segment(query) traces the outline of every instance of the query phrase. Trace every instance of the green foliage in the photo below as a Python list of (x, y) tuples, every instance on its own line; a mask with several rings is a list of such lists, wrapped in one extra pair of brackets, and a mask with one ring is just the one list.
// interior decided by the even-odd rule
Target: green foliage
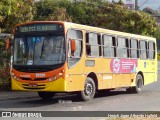
[(10, 90), (11, 88), (11, 82), (10, 71), (9, 67), (5, 67), (2, 69), (0, 69), (0, 90)]
[(160, 27), (157, 27), (156, 32), (155, 30), (154, 37), (158, 40), (160, 40)]
[(34, 17), (35, 20), (55, 20), (59, 21), (57, 20), (62, 21), (72, 21), (70, 16), (68, 14), (66, 10), (67, 6), (69, 9), (68, 5), (70, 5), (70, 2), (66, 0), (62, 1), (58, 0), (41, 0), (35, 4), (36, 8), (36, 13)]
[(149, 14), (139, 11), (132, 11), (127, 9), (124, 5), (123, 1), (119, 0), (116, 4), (113, 0), (114, 3), (102, 2), (102, 0), (86, 0), (82, 2), (76, 2), (78, 1), (73, 2), (66, 0), (41, 0), (34, 2), (34, 0), (1, 0), (0, 3), (0, 27), (2, 30), (2, 32), (11, 32), (11, 31), (15, 25), (15, 24), (20, 23), (26, 22), (34, 20), (52, 20), (71, 21), (77, 23), (94, 26), (106, 28), (116, 30), (133, 33), (145, 35), (153, 36), (155, 31), (156, 31), (156, 26), (155, 21)]
[(101, 7), (97, 12), (97, 16), (95, 22), (95, 26), (97, 26), (110, 29), (115, 30), (132, 33), (137, 34), (153, 36), (155, 31), (156, 31), (156, 23), (155, 19), (151, 18), (153, 17), (148, 14), (140, 11), (133, 11), (129, 10), (124, 6), (116, 4), (111, 4), (107, 3), (106, 5), (105, 3), (105, 7)]
[(94, 3), (82, 2), (74, 2), (71, 7), (69, 11), (69, 15), (70, 15), (73, 21), (73, 22), (82, 24), (94, 26), (93, 25), (96, 13), (96, 11), (95, 11), (98, 7), (99, 6), (95, 6)]
[(157, 56), (157, 60), (160, 61), (160, 54), (158, 52)]
[(120, 0), (116, 4), (113, 0), (114, 3), (103, 2), (100, 0), (86, 0), (82, 2), (71, 2), (67, 0), (41, 0), (37, 2), (36, 1), (35, 7), (36, 5), (36, 13), (34, 19), (37, 20), (54, 20), (71, 21), (75, 23), (78, 23), (87, 25), (100, 27), (115, 30), (132, 33), (137, 34), (152, 36), (153, 36), (155, 31), (156, 31), (156, 21), (149, 14), (139, 11), (132, 11), (125, 7), (123, 2), (124, 1)]
[(30, 21), (33, 19), (34, 9), (34, 0), (1, 0), (0, 3), (0, 28), (2, 31), (3, 32), (8, 32), (10, 33), (15, 25), (15, 24)]
[(10, 57), (9, 56), (6, 52), (5, 49), (5, 41), (0, 39), (0, 52), (1, 50), (0, 55), (0, 90), (3, 90), (1, 89), (5, 90), (9, 90), (10, 88), (11, 78), (10, 77), (9, 62), (8, 61)]

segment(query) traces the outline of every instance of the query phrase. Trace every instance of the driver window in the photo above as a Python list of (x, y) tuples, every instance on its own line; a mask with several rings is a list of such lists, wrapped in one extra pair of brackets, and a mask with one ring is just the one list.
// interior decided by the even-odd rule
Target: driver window
[[(69, 67), (71, 67), (75, 65), (80, 59), (82, 54), (82, 38), (83, 40), (82, 35), (82, 31), (78, 30), (75, 30), (72, 29), (68, 30), (67, 36), (68, 44), (68, 61)], [(76, 49), (74, 53), (71, 53), (71, 49), (70, 42), (71, 39), (74, 39), (76, 43)]]

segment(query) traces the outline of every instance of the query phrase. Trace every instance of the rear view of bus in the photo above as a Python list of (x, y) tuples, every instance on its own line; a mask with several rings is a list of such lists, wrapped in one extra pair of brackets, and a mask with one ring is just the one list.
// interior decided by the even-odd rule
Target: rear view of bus
[(65, 47), (64, 29), (63, 24), (58, 22), (54, 23), (42, 22), (35, 22), (33, 23), (29, 23), (25, 24), (17, 25), (14, 32), (14, 51), (13, 56), (14, 62), (13, 60), (12, 81), (12, 90), (38, 91), (46, 91), (48, 92), (39, 92), (40, 97), (45, 98), (50, 98), (55, 94), (53, 93), (48, 91), (64, 91), (65, 89), (64, 75), (65, 69), (64, 70), (66, 56)]

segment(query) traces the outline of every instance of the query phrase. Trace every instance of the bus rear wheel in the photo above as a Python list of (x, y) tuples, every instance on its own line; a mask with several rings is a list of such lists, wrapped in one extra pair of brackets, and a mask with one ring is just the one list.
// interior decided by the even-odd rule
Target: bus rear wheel
[(131, 87), (126, 89), (128, 91), (126, 92), (133, 93), (140, 93), (142, 89), (143, 85), (143, 78), (141, 74), (138, 74), (136, 77), (136, 86), (135, 87)]
[(84, 89), (83, 91), (82, 91), (78, 94), (81, 99), (85, 101), (88, 101), (94, 98), (96, 89), (95, 88), (95, 84), (92, 78), (88, 77), (87, 77), (85, 82)]
[(47, 100), (52, 99), (55, 94), (54, 92), (47, 92), (39, 91), (38, 93), (39, 97), (40, 97), (45, 100)]

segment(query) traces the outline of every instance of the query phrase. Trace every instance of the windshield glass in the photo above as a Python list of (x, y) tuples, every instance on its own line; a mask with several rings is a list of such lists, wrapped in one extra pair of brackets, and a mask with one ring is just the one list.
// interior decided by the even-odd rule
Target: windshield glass
[(52, 65), (64, 63), (65, 59), (65, 55), (64, 40), (64, 36), (60, 35), (50, 35), (46, 36), (41, 36), (19, 37), (15, 37), (14, 48), (14, 64), (17, 65)]

